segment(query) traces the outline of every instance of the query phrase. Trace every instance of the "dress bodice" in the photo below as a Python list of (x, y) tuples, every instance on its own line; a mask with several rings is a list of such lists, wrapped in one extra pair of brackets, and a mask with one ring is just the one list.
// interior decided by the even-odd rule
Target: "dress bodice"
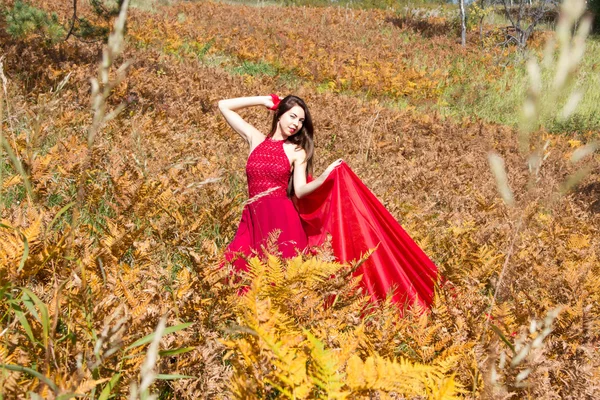
[(268, 137), (251, 152), (246, 165), (246, 172), (248, 185), (249, 197), (252, 198), (258, 195), (266, 197), (286, 197), (288, 183), (291, 173), (289, 161), (283, 148), (284, 140), (275, 140)]

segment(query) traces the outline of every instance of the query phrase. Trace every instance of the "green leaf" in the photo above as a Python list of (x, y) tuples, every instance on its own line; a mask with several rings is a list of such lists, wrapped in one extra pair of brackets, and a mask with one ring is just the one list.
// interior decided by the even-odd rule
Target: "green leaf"
[(24, 295), (27, 295), (35, 303), (39, 310), (41, 314), (41, 321), (44, 336), (43, 339), (44, 349), (48, 346), (50, 327), (50, 321), (48, 309), (45, 303), (44, 303), (29, 289), (23, 287), (21, 289)]
[(23, 235), (21, 235), (21, 236), (24, 241), (24, 250), (23, 255), (21, 261), (17, 270), (17, 272), (20, 272), (23, 268), (28, 257), (29, 253), (29, 246), (27, 238)]
[(104, 387), (98, 399), (99, 400), (108, 400), (109, 396), (110, 396), (113, 389), (115, 388), (121, 377), (121, 373), (116, 373), (111, 379)]
[(24, 372), (29, 374), (43, 382), (51, 388), (55, 393), (59, 390), (55, 383), (45, 376), (37, 371), (30, 368), (24, 367), (19, 365), (7, 364), (0, 364), (0, 368), (8, 369), (8, 370), (20, 372)]
[(515, 355), (516, 353), (515, 349), (513, 345), (506, 337), (503, 333), (496, 325), (492, 324), (491, 323), (490, 327), (511, 350)]
[(7, 293), (9, 294), (5, 297), (8, 299), (12, 299), (12, 295), (11, 297), (9, 290), (13, 287), (11, 285), (7, 284), (1, 287), (0, 288), (0, 297), (4, 297)]
[(189, 352), (195, 349), (195, 347), (182, 347), (184, 348), (175, 349), (171, 349), (167, 350), (159, 351), (159, 355), (162, 357), (166, 356), (170, 356)]
[(20, 322), (28, 336), (32, 344), (41, 344), (36, 340), (31, 327), (24, 314), (23, 311), (21, 311), (19, 307), (13, 304), (11, 304), (11, 308), (12, 308), (17, 318)]
[(33, 300), (26, 294), (24, 293), (21, 299), (24, 305), (35, 318), (38, 322), (42, 323), (41, 322), (38, 312), (35, 308)]
[[(154, 332), (138, 340), (126, 348), (126, 350), (130, 350), (136, 347), (146, 344), (150, 342), (154, 339), (155, 332)], [(185, 329), (193, 324), (193, 322), (183, 323), (178, 325), (167, 328), (163, 331), (163, 336), (172, 333)]]
[(186, 379), (197, 379), (197, 377), (193, 376), (184, 375), (178, 374), (157, 374), (155, 379), (166, 380)]
[(63, 207), (55, 216), (51, 222), (48, 226), (45, 232), (44, 236), (46, 236), (50, 231), (52, 227), (62, 214), (63, 214), (77, 202), (71, 202)]

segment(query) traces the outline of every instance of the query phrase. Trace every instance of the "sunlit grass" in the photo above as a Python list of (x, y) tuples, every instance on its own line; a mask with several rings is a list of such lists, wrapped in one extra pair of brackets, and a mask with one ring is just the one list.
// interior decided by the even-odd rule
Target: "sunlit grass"
[[(474, 117), (486, 121), (513, 126), (517, 126), (521, 119), (522, 101), (528, 89), (525, 62), (527, 56), (518, 54), (513, 59), (508, 59), (503, 73), (498, 79), (492, 80), (486, 79), (486, 71), (481, 69), (479, 65), (470, 64), (461, 58), (454, 59), (452, 74), (466, 76), (466, 82), (446, 88), (442, 96), (443, 105), (437, 107), (441, 113), (448, 116), (465, 117)], [(585, 90), (584, 95), (578, 107), (576, 112), (567, 123), (554, 118), (547, 118), (541, 122), (548, 131), (559, 133), (567, 131), (577, 131), (581, 132), (600, 129), (600, 83), (600, 42), (596, 39), (588, 39), (586, 52), (577, 79), (577, 86)], [(551, 77), (553, 70), (545, 70), (542, 77), (547, 81)]]

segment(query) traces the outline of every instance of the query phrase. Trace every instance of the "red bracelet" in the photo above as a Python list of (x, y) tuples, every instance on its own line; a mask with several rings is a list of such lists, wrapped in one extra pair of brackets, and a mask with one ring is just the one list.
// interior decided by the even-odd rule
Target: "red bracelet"
[(273, 107), (269, 108), (271, 110), (277, 110), (279, 104), (281, 100), (280, 99), (276, 94), (270, 94), (271, 97), (274, 104)]

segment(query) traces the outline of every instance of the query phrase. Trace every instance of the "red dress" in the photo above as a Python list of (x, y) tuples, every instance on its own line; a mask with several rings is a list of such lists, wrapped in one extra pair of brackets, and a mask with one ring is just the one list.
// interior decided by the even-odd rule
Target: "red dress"
[(261, 253), (273, 233), (279, 234), (274, 243), (283, 258), (293, 257), (308, 246), (322, 245), (327, 236), (331, 235), (334, 254), (341, 263), (360, 259), (369, 249), (376, 249), (369, 258), (354, 274), (363, 274), (362, 285), (374, 299), (383, 299), (391, 292), (395, 302), (402, 305), (417, 302), (425, 306), (430, 306), (434, 293), (434, 284), (437, 278), (437, 268), (394, 218), (344, 162), (329, 175), (321, 187), (300, 200), (296, 199), (298, 210), (287, 196), (287, 187), (291, 172), (291, 167), (283, 148), (283, 142), (266, 138), (249, 156), (246, 169), (250, 199), (244, 209), (236, 235), (226, 250), (225, 257), (238, 270), (247, 270), (247, 258)]
[(234, 265), (237, 270), (247, 270), (246, 258), (260, 253), (262, 248), (267, 246), (269, 235), (279, 235), (275, 242), (277, 249), (284, 258), (292, 257), (307, 247), (307, 237), (304, 231), (298, 212), (293, 203), (287, 196), (287, 188), (289, 179), (291, 175), (291, 166), (283, 148), (284, 141), (275, 140), (267, 138), (251, 152), (246, 165), (246, 169), (249, 197), (248, 204), (244, 207), (241, 220), (233, 240), (229, 245), (225, 253), (225, 258)]

